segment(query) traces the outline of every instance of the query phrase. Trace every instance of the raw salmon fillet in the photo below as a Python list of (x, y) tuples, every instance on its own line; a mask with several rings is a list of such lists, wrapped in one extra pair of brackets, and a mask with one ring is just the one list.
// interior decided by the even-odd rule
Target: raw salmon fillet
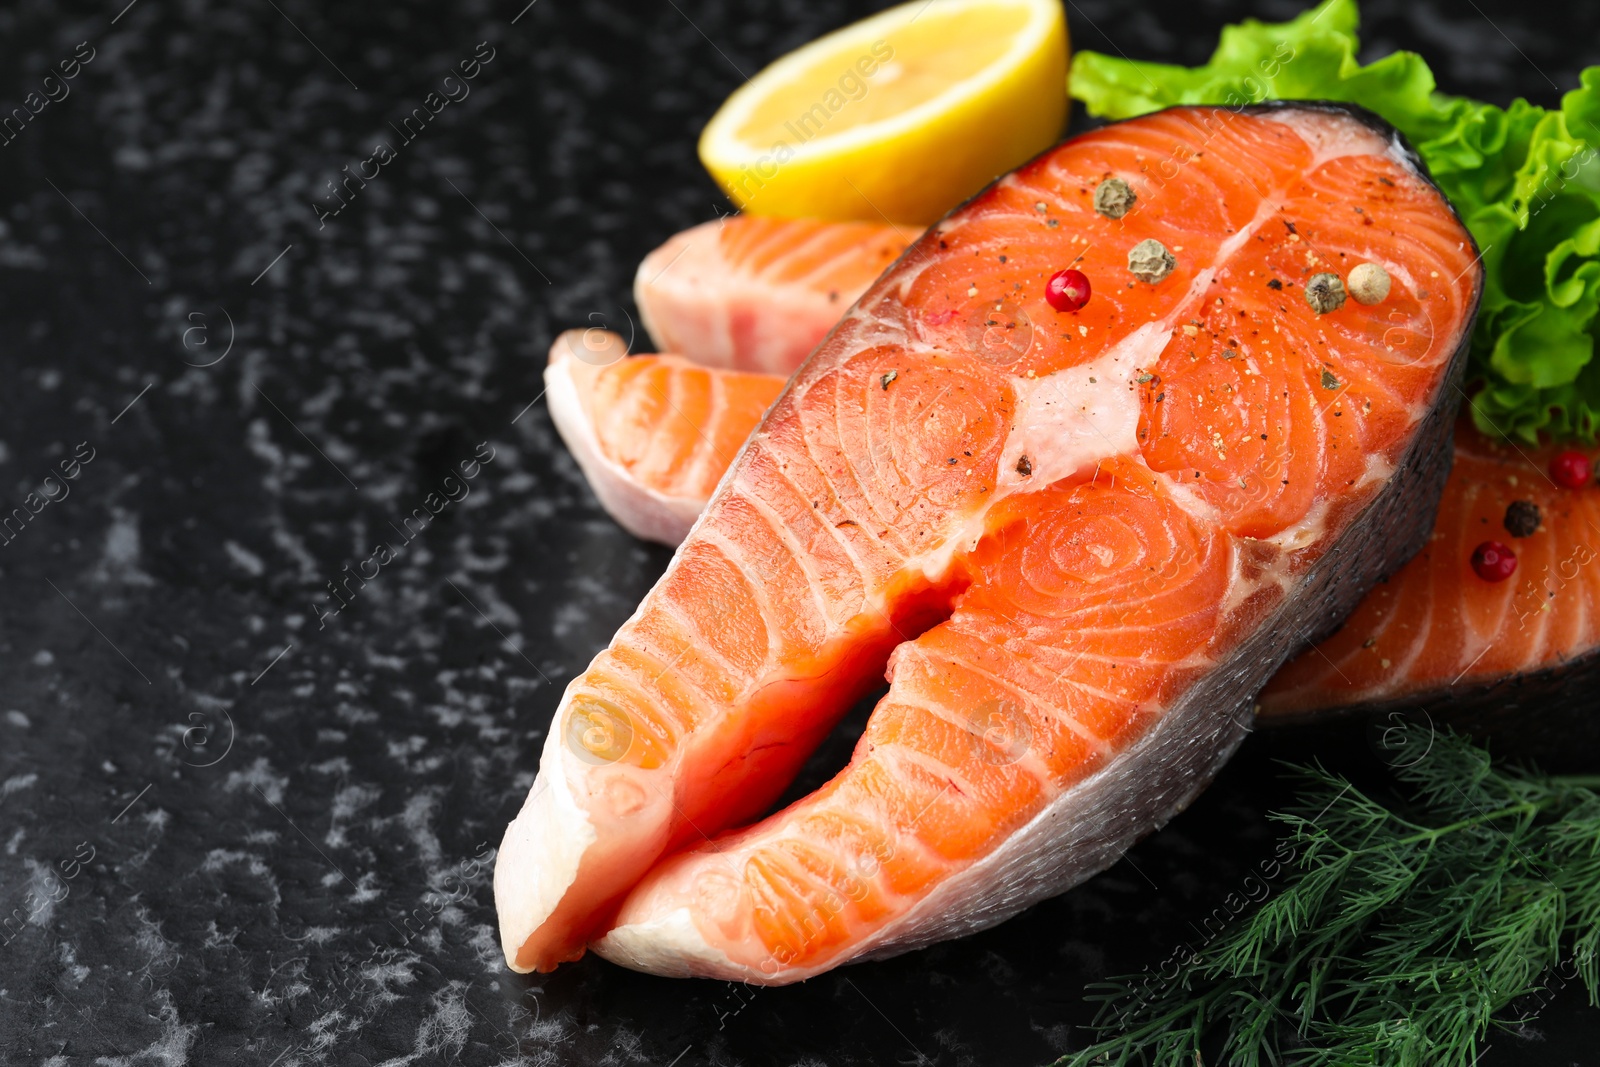
[[(992, 925), (1100, 870), (1197, 795), (1248, 730), (1255, 693), (1291, 650), (1334, 626), (1377, 579), (1396, 570), (1425, 540), (1447, 468), (1454, 399), (1481, 278), (1471, 238), (1389, 129), (1334, 106), (1301, 104), (1247, 109), (1179, 108), (1106, 127), (1063, 144), (1001, 180), (933, 228), (869, 289), (792, 379), (741, 450), (654, 590), (560, 701), (536, 780), (497, 857), (495, 881), (503, 947), (514, 970), (549, 969), (593, 947), (606, 958), (645, 971), (780, 984)], [(758, 822), (823, 736), (886, 668), (889, 683), (848, 766), (818, 792)], [(1381, 304), (1315, 312), (1303, 294), (1308, 279), (1367, 260), (1386, 266), (1394, 288)], [(1071, 264), (1093, 279), (1095, 295), (1080, 312), (1058, 313), (1043, 298), (1046, 279)], [(1146, 239), (1170, 249), (1176, 269), (1152, 282), (1129, 272), (1129, 251)], [(1114, 220), (1093, 210), (1096, 184), (1115, 175), (1139, 196), (1136, 209)]]
[(561, 334), (552, 346), (545, 374), (546, 399), (555, 424), (607, 512), (635, 536), (674, 545), (683, 539), (746, 438), (783, 387), (783, 376), (710, 369), (674, 355), (626, 356), (626, 344), (620, 336), (601, 330), (573, 330)]
[[(1593, 680), (1600, 641), (1600, 487), (1562, 488), (1547, 473), (1555, 447), (1535, 448), (1487, 439), (1463, 419), (1456, 431), (1455, 462), (1443, 495), (1434, 534), (1424, 548), (1397, 574), (1371, 592), (1336, 633), (1286, 664), (1260, 696), (1263, 722), (1289, 721), (1323, 716), (1333, 711), (1428, 707), (1455, 716), (1495, 706), (1514, 712), (1520, 696), (1548, 705), (1551, 680), (1579, 681), (1579, 673)], [(1484, 540), (1497, 540), (1514, 548), (1518, 568), (1508, 580), (1493, 583), (1480, 578), (1469, 564), (1474, 548)], [(1542, 522), (1528, 536), (1513, 536), (1505, 524), (1508, 507), (1519, 500), (1536, 506)], [(1592, 716), (1595, 690), (1583, 692)], [(1534, 725), (1523, 715), (1521, 729)]]
[(642, 261), (635, 277), (635, 300), (647, 329), (661, 352), (692, 354), (706, 366), (790, 375), (862, 293), (918, 234), (909, 228), (863, 222), (843, 223), (740, 215), (702, 224), (674, 236)]

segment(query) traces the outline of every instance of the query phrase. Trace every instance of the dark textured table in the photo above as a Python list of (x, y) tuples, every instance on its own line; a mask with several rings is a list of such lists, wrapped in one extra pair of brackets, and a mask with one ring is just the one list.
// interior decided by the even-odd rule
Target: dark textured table
[[(597, 322), (627, 328), (632, 266), (664, 237), (725, 208), (693, 156), (698, 129), (742, 74), (869, 9), (860, 3), (526, 1), (313, 5), (301, 0), (111, 0), (99, 5), (23, 0), (0, 9), (0, 105), (38, 111), (0, 137), (0, 316), (7, 385), (0, 397), (0, 510), (27, 509), (0, 532), (0, 1062), (7, 1064), (731, 1064), (1042, 1063), (1073, 1045), (1086, 981), (1165, 959), (1272, 848), (1264, 812), (1286, 795), (1271, 760), (1308, 742), (1258, 737), (1198, 805), (1103, 876), (986, 934), (780, 990), (643, 977), (592, 959), (531, 980), (508, 973), (499, 954), (486, 859), (533, 777), (539, 744), (560, 691), (650, 588), (669, 554), (625, 536), (596, 506), (538, 402), (545, 349), (558, 329)], [(1368, 4), (1370, 52), (1408, 45), (1428, 53), (1447, 88), (1503, 101), (1520, 92), (1548, 104), (1600, 55), (1600, 10), (1576, 7), (1393, 1)], [(1195, 63), (1228, 18), (1291, 13), (1283, 2), (1077, 0), (1067, 6), (1076, 45)], [(1569, 988), (1534, 1026), (1496, 1038), (1484, 1064), (1594, 1063), (1600, 1018)], [(379, 571), (342, 608), (327, 586), (368, 561), (386, 543)], [(1359, 730), (1316, 741), (1330, 760), (1360, 764), (1367, 750)], [(846, 758), (841, 736), (806, 773), (812, 786)], [(330, 183), (354, 171), (369, 179), (337, 198)]]

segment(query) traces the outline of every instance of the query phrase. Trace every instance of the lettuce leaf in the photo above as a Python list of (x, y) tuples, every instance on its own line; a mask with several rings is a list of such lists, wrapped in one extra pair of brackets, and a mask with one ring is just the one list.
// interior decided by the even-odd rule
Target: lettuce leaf
[(1505, 108), (1439, 92), (1424, 58), (1403, 50), (1363, 66), (1357, 57), (1359, 13), (1355, 0), (1325, 0), (1288, 22), (1272, 24), (1251, 19), (1224, 29), (1211, 60), (1198, 68), (1143, 62), (1086, 51), (1074, 55), (1070, 90), (1094, 116), (1119, 120), (1173, 105), (1207, 103), (1238, 107), (1268, 99), (1325, 99), (1361, 105), (1395, 125), (1414, 146), (1479, 243), (1486, 271), (1482, 308), (1473, 339), (1470, 370), (1473, 419), (1484, 432), (1536, 441), (1541, 433), (1593, 443), (1600, 432), (1600, 368), (1594, 356), (1600, 319), (1600, 67), (1589, 68), (1555, 111), (1517, 99)]

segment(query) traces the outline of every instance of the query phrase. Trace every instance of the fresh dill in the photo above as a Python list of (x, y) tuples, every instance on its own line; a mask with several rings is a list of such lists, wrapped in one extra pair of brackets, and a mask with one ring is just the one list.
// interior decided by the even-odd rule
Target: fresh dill
[(1195, 953), (1186, 969), (1154, 990), (1147, 979), (1124, 977), (1094, 987), (1096, 1043), (1061, 1059), (1058, 1067), (1097, 1065), (1359, 1067), (1470, 1067), (1479, 1056), (1484, 1036), (1519, 998), (1540, 991), (1548, 971), (1562, 963), (1580, 976), (1594, 1005), (1600, 1000), (1600, 778), (1560, 778), (1493, 766), (1486, 752), (1455, 735), (1410, 723), (1393, 751), (1427, 752), (1408, 765), (1394, 764), (1395, 798), (1369, 796), (1347, 779), (1314, 766), (1294, 769), (1303, 787), (1295, 808), (1271, 816), (1286, 827), (1296, 857), (1283, 888)]

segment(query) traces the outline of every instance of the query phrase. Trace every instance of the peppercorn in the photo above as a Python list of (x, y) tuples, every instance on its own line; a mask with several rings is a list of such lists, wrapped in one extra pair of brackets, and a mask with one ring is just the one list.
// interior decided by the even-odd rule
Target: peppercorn
[(1057, 272), (1048, 279), (1045, 289), (1045, 297), (1048, 304), (1058, 312), (1076, 312), (1086, 305), (1091, 295), (1090, 281), (1084, 273), (1075, 269), (1068, 268)]
[(1540, 508), (1534, 502), (1527, 500), (1515, 500), (1508, 505), (1503, 521), (1504, 528), (1514, 537), (1521, 538), (1530, 536), (1538, 530), (1541, 522)]
[(1368, 262), (1360, 263), (1350, 271), (1348, 278), (1349, 295), (1362, 305), (1373, 305), (1382, 301), (1388, 296), (1391, 286), (1391, 278), (1387, 271), (1379, 264)]
[(1480, 543), (1472, 554), (1470, 563), (1477, 576), (1488, 582), (1497, 582), (1505, 580), (1516, 570), (1517, 560), (1513, 551), (1502, 543), (1490, 540)]
[(1582, 488), (1590, 483), (1592, 472), (1590, 460), (1583, 453), (1572, 450), (1566, 450), (1554, 457), (1550, 464), (1551, 479), (1563, 487), (1573, 489)]
[(1346, 302), (1346, 292), (1344, 284), (1337, 274), (1324, 272), (1314, 275), (1307, 283), (1305, 289), (1305, 298), (1310, 307), (1318, 314), (1324, 314), (1337, 310)]
[(1146, 239), (1135, 245), (1130, 251), (1128, 257), (1128, 268), (1139, 280), (1152, 284), (1158, 283), (1167, 277), (1176, 268), (1177, 262), (1171, 252), (1159, 241), (1152, 239)]
[(1127, 182), (1120, 178), (1113, 177), (1101, 182), (1096, 188), (1094, 195), (1094, 207), (1097, 213), (1112, 219), (1121, 219), (1132, 209), (1138, 197)]

